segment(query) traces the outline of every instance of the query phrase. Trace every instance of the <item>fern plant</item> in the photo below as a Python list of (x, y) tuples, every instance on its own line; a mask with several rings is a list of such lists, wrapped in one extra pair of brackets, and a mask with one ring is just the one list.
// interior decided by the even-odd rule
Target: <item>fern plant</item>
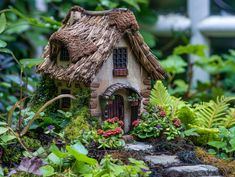
[(154, 86), (154, 87), (151, 92), (150, 97), (150, 103), (151, 105), (163, 107), (166, 111), (170, 112), (170, 114), (172, 119), (176, 117), (177, 117), (177, 112), (178, 114), (179, 109), (184, 107), (187, 106), (185, 102), (180, 99), (170, 95), (167, 90), (166, 88), (161, 81), (157, 81)]
[(224, 120), (221, 125), (222, 126), (226, 127), (224, 128), (229, 128), (233, 126), (235, 126), (235, 108), (230, 108), (228, 112), (228, 113), (224, 119)]
[(217, 97), (216, 101), (211, 100), (211, 101), (196, 105), (195, 109), (196, 115), (196, 121), (198, 126), (206, 128), (217, 128), (220, 126), (225, 126), (225, 123), (227, 127), (228, 127), (235, 124), (235, 116), (228, 116), (231, 114), (228, 114), (230, 110), (229, 109), (230, 104), (229, 103), (230, 101), (235, 100), (235, 97), (228, 97), (220, 96), (222, 97)]
[(158, 105), (159, 106), (164, 107), (171, 104), (172, 103), (172, 99), (166, 88), (161, 81), (157, 81), (154, 86), (154, 87), (151, 92), (150, 99), (150, 104), (154, 105)]

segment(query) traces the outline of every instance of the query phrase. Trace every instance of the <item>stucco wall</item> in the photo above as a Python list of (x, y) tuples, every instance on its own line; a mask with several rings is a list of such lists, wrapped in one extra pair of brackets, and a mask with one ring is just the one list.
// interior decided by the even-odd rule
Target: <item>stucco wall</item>
[[(106, 89), (111, 85), (115, 84), (116, 83), (123, 83), (135, 88), (140, 94), (142, 90), (146, 89), (146, 85), (144, 85), (143, 80), (147, 77), (147, 73), (143, 67), (139, 64), (134, 55), (131, 48), (127, 42), (123, 39), (121, 39), (119, 43), (118, 43), (116, 47), (127, 47), (128, 49), (128, 61), (127, 65), (128, 71), (128, 75), (123, 77), (121, 77), (113, 76), (113, 55), (111, 54), (108, 59), (102, 66), (101, 68), (97, 74), (93, 82), (95, 83), (99, 83), (99, 87), (95, 89), (95, 91), (98, 96), (103, 94)], [(100, 104), (99, 101), (99, 97), (96, 98), (97, 104), (98, 104), (96, 108), (91, 111), (96, 112), (97, 115), (101, 114)], [(141, 109), (143, 109), (143, 105), (141, 102)], [(125, 113), (127, 115), (131, 113)], [(126, 105), (125, 105), (125, 111), (126, 109)]]

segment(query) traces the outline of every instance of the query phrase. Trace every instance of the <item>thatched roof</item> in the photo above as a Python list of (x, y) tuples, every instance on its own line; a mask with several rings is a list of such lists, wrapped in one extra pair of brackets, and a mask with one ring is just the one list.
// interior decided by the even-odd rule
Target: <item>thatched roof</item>
[[(55, 79), (71, 81), (82, 81), (86, 83), (90, 83), (94, 79), (95, 75), (101, 67), (102, 65), (108, 58), (112, 52), (112, 50), (121, 38), (126, 35), (133, 52), (137, 59), (153, 79), (164, 79), (164, 72), (155, 57), (151, 52), (138, 30), (139, 28), (135, 17), (131, 11), (126, 9), (115, 9), (107, 11), (94, 12), (85, 10), (78, 6), (74, 6), (69, 12), (63, 21), (63, 26), (56, 32), (52, 34), (49, 40), (49, 45), (45, 46), (44, 56), (45, 60), (42, 64), (38, 65), (37, 70), (42, 73), (46, 74)], [(69, 56), (71, 60), (67, 68), (56, 64), (56, 61), (53, 54), (50, 55), (53, 45), (62, 45), (66, 47), (69, 53)]]

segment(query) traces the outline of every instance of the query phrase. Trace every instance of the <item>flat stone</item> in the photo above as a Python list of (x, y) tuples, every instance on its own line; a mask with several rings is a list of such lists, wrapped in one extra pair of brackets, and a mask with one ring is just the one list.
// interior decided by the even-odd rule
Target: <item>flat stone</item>
[(125, 145), (125, 149), (129, 150), (140, 151), (150, 151), (154, 148), (153, 147), (152, 145), (141, 142), (134, 142), (136, 143), (127, 144)]
[(202, 177), (224, 177), (222, 176), (199, 176)]
[(195, 165), (191, 166), (185, 166), (171, 167), (166, 169), (164, 173), (164, 176), (167, 177), (193, 177), (208, 176), (219, 175), (218, 167), (217, 169), (216, 167), (209, 165)]
[(145, 156), (144, 159), (149, 162), (153, 165), (160, 165), (165, 167), (175, 165), (179, 165), (181, 163), (177, 156), (173, 155), (167, 155), (163, 154), (161, 155)]

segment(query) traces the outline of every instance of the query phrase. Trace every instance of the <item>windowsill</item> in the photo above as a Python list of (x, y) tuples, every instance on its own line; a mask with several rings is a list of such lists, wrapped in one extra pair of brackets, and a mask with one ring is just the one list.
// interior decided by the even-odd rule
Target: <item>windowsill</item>
[(128, 70), (129, 69), (125, 68), (120, 69), (122, 68), (118, 69), (113, 69), (113, 76), (120, 76), (118, 77), (122, 76), (120, 77), (124, 76), (127, 76), (128, 74)]

